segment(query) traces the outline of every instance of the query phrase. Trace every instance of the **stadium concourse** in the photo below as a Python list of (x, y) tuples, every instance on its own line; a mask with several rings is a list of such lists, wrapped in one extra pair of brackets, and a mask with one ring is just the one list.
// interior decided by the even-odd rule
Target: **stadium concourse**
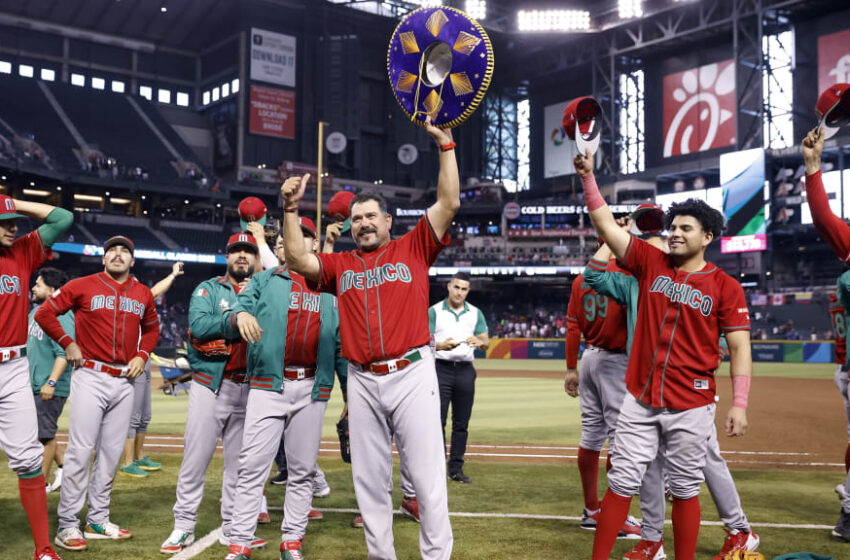
[(160, 0), (0, 0), (0, 447), (11, 468), (0, 471), (0, 499), (8, 536), (0, 558), (311, 558), (576, 558), (641, 560), (850, 558), (850, 402), (845, 315), (850, 294), (850, 9), (843, 0), (568, 0)]

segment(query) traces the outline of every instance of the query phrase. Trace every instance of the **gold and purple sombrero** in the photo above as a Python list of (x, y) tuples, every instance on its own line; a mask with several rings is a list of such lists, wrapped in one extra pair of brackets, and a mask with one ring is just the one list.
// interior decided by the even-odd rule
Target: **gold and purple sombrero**
[(408, 117), (421, 126), (429, 114), (435, 126), (442, 128), (455, 127), (467, 119), (481, 103), (492, 78), (494, 63), (493, 49), (489, 37), (481, 25), (460, 10), (446, 6), (437, 8), (418, 8), (404, 17), (394, 31), (389, 44), (387, 60), (389, 81), (397, 100)]

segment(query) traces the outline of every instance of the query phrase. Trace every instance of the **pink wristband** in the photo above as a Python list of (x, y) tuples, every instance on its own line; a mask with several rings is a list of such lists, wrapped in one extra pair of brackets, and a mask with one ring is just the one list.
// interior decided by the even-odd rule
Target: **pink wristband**
[(605, 201), (600, 192), (593, 173), (587, 173), (589, 174), (581, 176), (586, 204), (589, 212), (593, 211), (600, 208), (606, 204)]
[(740, 408), (746, 409), (748, 404), (748, 400), (752, 377), (750, 376), (732, 376), (733, 394), (733, 406)]

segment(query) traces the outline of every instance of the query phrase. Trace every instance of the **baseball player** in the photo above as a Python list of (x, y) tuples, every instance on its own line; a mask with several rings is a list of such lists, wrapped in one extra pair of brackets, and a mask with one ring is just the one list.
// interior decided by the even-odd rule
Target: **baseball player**
[[(625, 311), (622, 305), (596, 293), (585, 281), (584, 276), (580, 274), (573, 280), (567, 312), (566, 365), (565, 390), (571, 396), (580, 398), (582, 432), (577, 461), (585, 504), (580, 525), (585, 530), (595, 530), (600, 513), (597, 484), (600, 453), (607, 439), (609, 443), (607, 469), (615, 452), (614, 433), (620, 408), (626, 393), (625, 377), (628, 360), (626, 349)], [(639, 538), (641, 526), (633, 517), (628, 516), (618, 534), (619, 538)], [(582, 356), (580, 372), (576, 368), (581, 335), (585, 337), (585, 350)], [(617, 269), (613, 262), (609, 265)]]
[[(837, 366), (834, 378), (835, 383), (844, 402), (848, 420), (848, 438), (850, 438), (850, 396), (848, 396), (848, 374), (846, 346), (846, 311), (836, 294), (829, 294), (829, 311), (833, 328), (835, 351), (835, 357)], [(838, 291), (846, 291), (850, 283), (850, 269), (840, 276), (837, 283)], [(850, 472), (850, 444), (849, 442), (845, 452), (845, 472)], [(843, 499), (844, 484), (836, 485), (836, 490)]]
[[(103, 272), (75, 279), (56, 291), (35, 313), (35, 321), (64, 348), (66, 358), (76, 369), (72, 377), (68, 443), (58, 510), (59, 530), (54, 543), (71, 551), (87, 549), (87, 539), (129, 539), (132, 534), (111, 521), (109, 515), (110, 494), (133, 407), (133, 380), (144, 372), (145, 365), (159, 338), (159, 324), (154, 301), (149, 289), (129, 274), (133, 263), (134, 243), (125, 236), (114, 236), (104, 243)], [(63, 328), (58, 316), (74, 310), (76, 336), (72, 338)], [(86, 531), (81, 534), (77, 516), (85, 502), (88, 485), (88, 507)], [(88, 478), (93, 451), (95, 455), (90, 484)]]
[(846, 264), (850, 264), (850, 226), (833, 213), (829, 205), (829, 199), (823, 184), (821, 169), (821, 158), (824, 142), (824, 135), (821, 127), (816, 127), (809, 132), (802, 142), (801, 147), (805, 165), (806, 174), (805, 178), (807, 199), (811, 212), (813, 222), (818, 232), (839, 259)]
[[(0, 446), (9, 458), (9, 466), (17, 475), (21, 503), (27, 515), (35, 546), (34, 559), (47, 560), (59, 558), (50, 545), (45, 487), (47, 482), (42, 471), (43, 447), (39, 442), (37, 412), (33, 397), (27, 355), (27, 328), (28, 296), (25, 291), (29, 286), (31, 277), (38, 267), (52, 256), (50, 248), (56, 240), (64, 234), (73, 222), (73, 215), (68, 211), (44, 204), (17, 200), (0, 194), (0, 312), (5, 319), (0, 335)], [(45, 221), (38, 229), (17, 239), (18, 226), (17, 219), (27, 217)]]
[(625, 269), (638, 278), (639, 292), (635, 337), (626, 375), (627, 390), (616, 428), (616, 451), (608, 477), (609, 489), (603, 501), (593, 547), (593, 560), (608, 559), (618, 532), (626, 518), (633, 495), (637, 494), (647, 469), (663, 446), (673, 500), (674, 549), (677, 560), (693, 560), (700, 526), (699, 490), (715, 413), (715, 372), (719, 364), (717, 342), (724, 331), (730, 351), (733, 392), (733, 403), (725, 422), (727, 435), (742, 436), (747, 428), (746, 410), (752, 367), (749, 339), (749, 315), (742, 286), (704, 258), (705, 248), (722, 232), (723, 216), (703, 202), (694, 199), (671, 206), (667, 213), (669, 255), (622, 230), (599, 192), (592, 170), (593, 159), (589, 152), (574, 159), (575, 170), (581, 176), (588, 212), (597, 231)]
[[(258, 261), (257, 241), (250, 234), (236, 233), (229, 238), (226, 248), (227, 274), (204, 281), (195, 289), (190, 301), (189, 316), (190, 342), (188, 356), (193, 372), (193, 387), (190, 393), (184, 437), (184, 453), (178, 477), (173, 530), (159, 550), (165, 554), (173, 554), (193, 543), (198, 509), (203, 497), (205, 476), (219, 439), (223, 442), (224, 461), (221, 506), (221, 544), (229, 546), (233, 511), (237, 500), (236, 485), (248, 393), (247, 344), (237, 336), (227, 338), (222, 320), (224, 313), (236, 304), (236, 297), (248, 284)], [(254, 539), (250, 544), (255, 547), (265, 546), (266, 540)]]
[[(147, 360), (144, 374), (134, 380), (134, 390), (133, 409), (124, 450), (124, 460), (123, 465), (118, 471), (123, 475), (138, 478), (144, 478), (148, 476), (148, 472), (160, 470), (161, 464), (150, 459), (144, 452), (144, 445), (147, 428), (151, 418), (151, 361)], [(177, 262), (172, 265), (172, 272), (153, 286), (151, 290), (155, 302), (168, 291), (177, 277), (183, 275), (183, 262)]]
[[(288, 474), (280, 550), (282, 560), (302, 560), (301, 550), (313, 496), (313, 487), (324, 415), (337, 371), (345, 400), (348, 362), (339, 355), (339, 320), (334, 297), (309, 290), (303, 277), (280, 266), (256, 275), (243, 293), (238, 296), (236, 306), (226, 312), (223, 319), (227, 337), (239, 334), (249, 343), (248, 366), (250, 385), (236, 492), (240, 496), (233, 513), (230, 550), (225, 560), (244, 560), (251, 557), (250, 544), (257, 526), (258, 507), (266, 477), (275, 455), (281, 432), (285, 433)], [(311, 253), (318, 248), (317, 230), (310, 219), (301, 217), (299, 222), (304, 234), (304, 249)]]
[[(710, 437), (704, 470), (705, 479), (724, 524), (727, 535), (721, 552), (714, 559), (721, 560), (732, 551), (755, 551), (760, 543), (759, 537), (751, 528), (742, 508), (739, 496), (727, 464), (721, 456), (715, 428)], [(641, 488), (642, 525), (640, 533), (641, 541), (624, 556), (624, 560), (663, 560), (666, 556), (663, 545), (663, 525), (666, 508), (664, 498), (663, 455), (659, 454), (655, 461), (648, 467)], [(609, 270), (613, 255), (605, 244), (593, 257), (584, 272), (584, 277), (591, 288), (626, 308), (628, 335), (627, 347), (630, 353), (638, 307), (639, 283), (635, 277), (616, 271)], [(649, 244), (666, 253), (667, 249), (664, 239), (655, 233), (644, 238)]]
[[(846, 310), (850, 308), (850, 271), (845, 271), (839, 278), (837, 285), (837, 295), (838, 304), (845, 310), (845, 314), (840, 321), (833, 315), (836, 337), (836, 355), (847, 358), (845, 343), (839, 346), (839, 335), (846, 340), (846, 323), (847, 319)], [(848, 472), (845, 484), (836, 486), (836, 491), (841, 499), (842, 506), (838, 522), (832, 532), (832, 535), (850, 543), (850, 472)], [(848, 417), (848, 432), (850, 435), (850, 390), (848, 390), (848, 371), (850, 371), (850, 360), (838, 367), (835, 377), (835, 381), (844, 401)], [(850, 445), (845, 456), (845, 465), (847, 465), (847, 457), (850, 452)], [(831, 314), (834, 309), (831, 305)]]
[(445, 451), (441, 432), (439, 392), (428, 325), (428, 270), (449, 240), (448, 229), (460, 205), (458, 172), (451, 132), (438, 129), (426, 121), (426, 128), (439, 147), (440, 169), (436, 202), (413, 229), (394, 241), (390, 239), (391, 216), (387, 213), (385, 200), (377, 194), (360, 193), (351, 200), (351, 234), (358, 248), (354, 251), (330, 254), (313, 254), (305, 250), (296, 212), (310, 176), (287, 179), (280, 191), (285, 204), (284, 237), (287, 263), (292, 271), (302, 275), (319, 290), (338, 296), (342, 354), (349, 362), (348, 381), (350, 442), (355, 492), (364, 523), (369, 560), (395, 560), (392, 526), (391, 476), (392, 472), (392, 441), (394, 436), (402, 462), (406, 461), (420, 507), (420, 552), (424, 559), (449, 559), (454, 541), (448, 514)]
[[(45, 478), (49, 478), (51, 464), (55, 461), (57, 466), (54, 482), (46, 487), (47, 493), (58, 490), (61, 486), (64, 451), (56, 445), (55, 437), (58, 419), (63, 410), (70, 391), (71, 368), (66, 359), (64, 351), (55, 341), (45, 336), (43, 330), (33, 319), (36, 310), (34, 307), (29, 316), (29, 325), (27, 343), (27, 355), (38, 420), (39, 441), (44, 445), (43, 464), (43, 471)], [(55, 268), (45, 267), (40, 270), (35, 283), (31, 290), (33, 303), (40, 305), (67, 281), (65, 273)], [(60, 322), (65, 330), (73, 337), (74, 329), (74, 317), (72, 311), (60, 317)]]

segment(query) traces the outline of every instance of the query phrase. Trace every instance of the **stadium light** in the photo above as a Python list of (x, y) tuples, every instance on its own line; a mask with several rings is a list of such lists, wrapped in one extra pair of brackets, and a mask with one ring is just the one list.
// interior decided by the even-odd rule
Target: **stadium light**
[(12, 72), (12, 65), (10, 62), (6, 61), (0, 61), (0, 73), (9, 74), (13, 73)]
[(20, 64), (19, 67), (19, 75), (23, 77), (32, 78), (34, 74), (34, 69), (31, 65)]
[(34, 196), (45, 197), (50, 196), (52, 193), (49, 191), (33, 189), (23, 189), (23, 194), (30, 196)]
[(91, 81), (91, 85), (93, 89), (104, 90), (105, 88), (105, 81), (103, 78), (93, 77)]
[(85, 76), (81, 74), (72, 73), (71, 77), (71, 81), (72, 85), (77, 86), (81, 86), (79, 87), (85, 86)]
[(51, 69), (43, 68), (40, 71), (40, 76), (42, 80), (47, 81), (55, 81), (55, 71)]
[(485, 20), (487, 11), (486, 0), (466, 0), (465, 11), (469, 17), (478, 20)]
[(414, 3), (418, 3), (422, 7), (426, 8), (430, 8), (439, 7), (443, 5), (442, 0), (414, 0)]
[(96, 202), (100, 202), (104, 199), (100, 196), (81, 194), (74, 194), (74, 200), (78, 200)]
[(518, 31), (542, 32), (553, 31), (563, 31), (586, 30), (590, 28), (590, 12), (582, 10), (519, 10), (518, 15)]
[(618, 0), (618, 5), (619, 17), (622, 19), (629, 19), (642, 16), (643, 14), (642, 0)]

